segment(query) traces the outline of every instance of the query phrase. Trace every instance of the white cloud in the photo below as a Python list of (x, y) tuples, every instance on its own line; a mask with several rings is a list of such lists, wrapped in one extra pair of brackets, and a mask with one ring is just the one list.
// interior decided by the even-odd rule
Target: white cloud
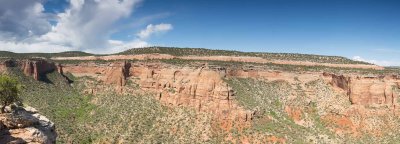
[[(12, 0), (0, 0), (0, 50), (4, 50), (18, 52), (55, 52), (75, 50), (79, 50), (96, 53), (110, 53), (119, 52), (131, 48), (148, 46), (149, 44), (144, 40), (149, 38), (152, 34), (157, 34), (171, 30), (173, 26), (170, 24), (148, 25), (145, 30), (139, 32), (143, 32), (142, 36), (125, 41), (113, 40), (109, 37), (115, 32), (115, 28), (120, 26), (119, 20), (130, 17), (135, 7), (141, 0), (69, 0), (71, 6), (63, 12), (53, 15), (44, 13), (42, 0)], [(57, 21), (56, 25), (50, 26), (49, 19)]]
[(41, 5), (41, 0), (0, 0), (0, 40), (7, 41), (18, 41), (22, 40), (31, 36), (43, 35), (51, 30), (51, 26), (47, 19), (51, 15), (43, 13), (44, 9), (42, 3)]
[(358, 61), (361, 61), (371, 63), (382, 66), (400, 66), (400, 62), (396, 61), (391, 61), (379, 60), (369, 59), (365, 59), (360, 56), (355, 56), (351, 59)]
[(20, 42), (4, 41), (0, 41), (0, 50), (18, 52), (28, 53), (33, 52), (56, 52), (67, 51), (78, 50), (71, 47), (59, 45), (48, 42), (32, 42), (34, 43), (28, 42)]
[(169, 31), (173, 29), (172, 25), (171, 24), (167, 24), (161, 23), (162, 24), (155, 25), (149, 24), (146, 28), (146, 29), (140, 31), (137, 35), (140, 39), (146, 39), (150, 37), (151, 35), (156, 34), (157, 34)]
[(134, 40), (127, 42), (120, 41), (116, 40), (109, 40), (110, 47), (108, 49), (104, 49), (104, 50), (100, 52), (95, 50), (95, 49), (88, 50), (87, 52), (94, 53), (98, 53), (102, 54), (113, 53), (121, 52), (128, 49), (135, 48), (146, 47), (151, 45), (147, 43), (148, 42), (138, 39), (134, 39)]
[(57, 25), (53, 27), (52, 31), (39, 38), (42, 40), (55, 42), (61, 44), (86, 50), (91, 49), (95, 49), (100, 50), (109, 47), (108, 42), (112, 27), (116, 22), (122, 18), (128, 17), (131, 13), (135, 4), (140, 1), (136, 0), (126, 0), (122, 1), (116, 0), (71, 0), (71, 8), (66, 11), (65, 13), (61, 13), (58, 15), (60, 18)]

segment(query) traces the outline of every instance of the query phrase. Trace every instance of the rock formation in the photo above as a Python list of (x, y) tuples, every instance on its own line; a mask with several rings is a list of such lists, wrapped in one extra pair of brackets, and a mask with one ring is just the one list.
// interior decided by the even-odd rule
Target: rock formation
[(6, 106), (6, 111), (8, 112), (0, 114), (0, 143), (14, 143), (18, 144), (23, 143), (51, 144), (55, 143), (57, 135), (55, 129), (55, 124), (42, 115), (39, 114), (34, 108), (30, 107), (22, 108), (24, 107), (13, 104), (14, 105)]
[(26, 61), (21, 61), (21, 68), (25, 75), (28, 76), (34, 76), (32, 77), (36, 80), (40, 80), (41, 75), (45, 74), (46, 73), (51, 72), (57, 69), (57, 68), (54, 63), (50, 63), (44, 60), (24, 60)]
[[(121, 92), (120, 88), (126, 84), (126, 79), (131, 78), (138, 78), (140, 87), (146, 90), (154, 91), (161, 102), (173, 106), (184, 106), (191, 107), (203, 112), (209, 112), (214, 113), (217, 119), (228, 121), (238, 120), (243, 121), (249, 121), (253, 116), (253, 112), (242, 108), (232, 101), (234, 98), (234, 91), (222, 79), (225, 75), (225, 70), (220, 68), (220, 71), (216, 71), (205, 66), (201, 67), (178, 67), (162, 65), (158, 63), (134, 63), (118, 62), (116, 63), (110, 63), (96, 66), (92, 64), (70, 65), (63, 66), (63, 70), (78, 76), (92, 76), (102, 81), (106, 84), (110, 84), (115, 85), (118, 91)], [(85, 70), (91, 68), (93, 70)]]
[(223, 129), (228, 130), (236, 124), (245, 124), (253, 118), (254, 114), (251, 110), (246, 110), (238, 105), (233, 101), (235, 98), (234, 92), (230, 86), (222, 80), (221, 74), (216, 71), (212, 70), (207, 67), (192, 68), (186, 67), (165, 67), (155, 64), (148, 64), (144, 65), (134, 65), (131, 71), (132, 76), (140, 79), (139, 83), (141, 88), (148, 90), (155, 90), (157, 93), (157, 97), (161, 102), (171, 106), (182, 106), (191, 107), (201, 112), (213, 113), (217, 121)]
[(398, 87), (397, 85), (400, 80), (391, 76), (351, 76), (353, 75), (346, 76), (342, 75), (338, 76), (338, 75), (324, 73), (324, 76), (331, 78), (330, 83), (332, 85), (342, 89), (347, 92), (349, 99), (352, 104), (361, 105), (387, 105), (393, 107), (397, 106), (397, 100), (398, 96), (396, 92), (394, 92), (394, 88)]
[(122, 62), (120, 63), (113, 63), (109, 65), (104, 72), (104, 74), (103, 81), (107, 84), (115, 84), (118, 86), (124, 86), (126, 83), (126, 79), (129, 75), (129, 70), (131, 66), (131, 64), (126, 62)]
[(54, 63), (46, 61), (47, 60), (37, 59), (29, 59), (27, 60), (8, 60), (1, 62), (0, 67), (0, 72), (3, 72), (7, 70), (8, 68), (13, 67), (19, 67), (26, 76), (31, 76), (36, 80), (40, 80), (42, 75), (44, 75), (55, 70), (59, 70), (57, 66)]
[[(93, 63), (89, 63), (71, 64), (67, 64), (62, 66), (64, 72), (69, 72), (76, 76), (89, 76), (101, 81), (105, 84), (117, 86), (118, 92), (123, 92), (122, 88), (128, 88), (127, 80), (133, 81), (141, 86), (139, 87), (147, 92), (154, 92), (159, 100), (166, 105), (171, 106), (181, 106), (194, 108), (200, 112), (214, 113), (215, 121), (224, 129), (228, 131), (236, 125), (246, 126), (256, 115), (255, 111), (246, 109), (238, 105), (235, 99), (235, 91), (223, 81), (223, 78), (249, 78), (262, 79), (266, 81), (284, 81), (289, 84), (288, 89), (294, 89), (294, 91), (287, 94), (287, 97), (281, 99), (286, 106), (282, 108), (295, 123), (304, 126), (312, 126), (307, 119), (310, 116), (304, 113), (310, 110), (303, 109), (315, 103), (317, 109), (322, 121), (329, 123), (333, 123), (340, 127), (332, 130), (339, 134), (351, 133), (356, 134), (362, 132), (373, 132), (374, 130), (383, 131), (382, 127), (394, 124), (392, 123), (380, 123), (380, 128), (374, 123), (364, 123), (373, 120), (381, 121), (385, 120), (384, 117), (393, 117), (393, 111), (397, 105), (398, 94), (394, 88), (399, 88), (400, 80), (397, 76), (373, 76), (357, 74), (339, 75), (329, 73), (313, 72), (307, 72), (277, 71), (254, 66), (234, 67), (226, 67), (202, 65), (199, 64), (187, 66), (176, 66), (163, 63), (137, 62), (133, 63), (121, 62), (112, 62), (100, 64)], [(320, 81), (325, 84), (330, 84), (332, 89), (337, 90), (337, 93), (330, 91), (327, 93), (326, 89), (307, 89), (305, 85), (316, 81)], [(90, 89), (89, 93), (94, 93), (97, 89)], [(304, 93), (305, 97), (298, 97)], [(374, 107), (378, 109), (369, 109), (369, 107)]]

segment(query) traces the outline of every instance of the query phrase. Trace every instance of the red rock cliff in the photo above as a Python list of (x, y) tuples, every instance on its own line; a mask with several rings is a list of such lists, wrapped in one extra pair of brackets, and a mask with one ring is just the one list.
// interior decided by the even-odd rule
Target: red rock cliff
[(22, 70), (26, 76), (34, 76), (32, 77), (36, 80), (40, 80), (40, 76), (43, 74), (50, 72), (51, 72), (57, 69), (54, 63), (51, 63), (44, 60), (25, 60), (20, 62), (20, 66)]
[(234, 101), (235, 96), (234, 92), (230, 86), (222, 80), (223, 75), (221, 72), (210, 69), (206, 66), (196, 68), (190, 67), (180, 67), (168, 66), (157, 64), (137, 64), (132, 66), (131, 71), (131, 75), (140, 79), (140, 87), (144, 89), (154, 90), (158, 92), (157, 98), (162, 102), (168, 105), (175, 106), (182, 106), (193, 107), (199, 111), (203, 111), (215, 114), (216, 118), (221, 124), (222, 127), (228, 129), (234, 125), (235, 121), (244, 124), (243, 122), (249, 121), (254, 115), (251, 110), (247, 110), (237, 105)]
[(396, 92), (394, 92), (394, 88), (397, 87), (400, 80), (392, 76), (349, 76), (329, 74), (324, 73), (324, 76), (332, 78), (330, 83), (334, 86), (338, 87), (346, 91), (350, 101), (352, 104), (365, 105), (380, 105), (397, 106), (397, 100), (398, 96)]

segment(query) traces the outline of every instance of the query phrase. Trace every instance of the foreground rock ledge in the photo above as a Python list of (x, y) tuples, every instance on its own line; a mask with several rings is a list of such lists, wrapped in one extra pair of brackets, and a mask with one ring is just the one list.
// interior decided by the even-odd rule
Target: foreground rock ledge
[(56, 138), (57, 136), (54, 123), (42, 115), (38, 114), (34, 108), (30, 107), (25, 107), (15, 105), (11, 105), (6, 107), (6, 113), (0, 114), (0, 144), (7, 143), (20, 144), (24, 143), (43, 144), (51, 144), (56, 143)]

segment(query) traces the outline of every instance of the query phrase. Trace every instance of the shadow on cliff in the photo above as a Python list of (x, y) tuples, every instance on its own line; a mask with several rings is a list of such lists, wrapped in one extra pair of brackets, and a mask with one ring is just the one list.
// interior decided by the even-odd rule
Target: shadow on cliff
[(49, 71), (45, 73), (39, 75), (39, 79), (38, 80), (49, 84), (53, 84), (61, 82), (66, 82), (64, 83), (70, 84), (74, 82), (74, 81), (67, 76), (66, 76), (63, 74), (58, 73), (57, 71), (53, 70), (54, 71)]
[(54, 72), (53, 70), (52, 72), (44, 73), (39, 75), (39, 79), (37, 80), (50, 84), (55, 84), (48, 78), (48, 74)]

